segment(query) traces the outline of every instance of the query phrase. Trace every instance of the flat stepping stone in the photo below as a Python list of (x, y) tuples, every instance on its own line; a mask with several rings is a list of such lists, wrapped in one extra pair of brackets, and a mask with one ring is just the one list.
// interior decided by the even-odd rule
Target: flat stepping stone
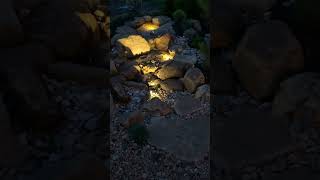
[(179, 115), (183, 115), (190, 114), (197, 111), (201, 109), (201, 101), (198, 99), (193, 98), (191, 95), (185, 95), (187, 96), (178, 97), (174, 105), (175, 112)]
[(213, 127), (213, 136), (212, 142), (216, 152), (224, 158), (229, 168), (237, 168), (247, 162), (255, 163), (259, 161), (287, 150), (290, 148), (291, 143), (291, 139), (289, 135), (289, 129), (283, 119), (275, 119), (271, 117), (271, 111), (260, 111), (253, 107), (247, 107), (243, 106), (235, 110), (230, 118), (215, 117), (214, 121), (221, 124)]
[(151, 119), (151, 124), (148, 128), (150, 135), (149, 143), (153, 145), (168, 152), (172, 153), (182, 160), (191, 161), (199, 160), (203, 158), (209, 151), (210, 129), (210, 121), (209, 116), (199, 116), (192, 119), (185, 119), (173, 117), (171, 118), (159, 118), (159, 117)]

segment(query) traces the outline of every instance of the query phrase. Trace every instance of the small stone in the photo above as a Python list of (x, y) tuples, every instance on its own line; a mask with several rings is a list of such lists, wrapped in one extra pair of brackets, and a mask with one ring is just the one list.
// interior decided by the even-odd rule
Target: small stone
[(195, 98), (203, 98), (207, 100), (211, 99), (210, 98), (210, 86), (207, 84), (200, 86), (197, 88), (197, 90), (195, 94)]

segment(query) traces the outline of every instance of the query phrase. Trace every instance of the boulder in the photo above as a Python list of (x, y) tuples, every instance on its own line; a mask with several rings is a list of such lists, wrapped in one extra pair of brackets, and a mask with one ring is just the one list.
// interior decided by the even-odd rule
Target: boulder
[(188, 68), (193, 67), (192, 65), (185, 63), (177, 61), (172, 61), (172, 62), (166, 65), (157, 71), (156, 71), (155, 75), (162, 80), (168, 79), (171, 78), (178, 78), (183, 77), (183, 76), (185, 72)]
[(0, 46), (1, 48), (6, 47), (11, 47), (16, 45), (22, 42), (24, 37), (22, 27), (16, 14), (14, 8), (13, 10), (13, 5), (11, 0), (4, 0), (1, 2), (0, 9)]
[(160, 83), (160, 87), (164, 90), (169, 92), (176, 91), (182, 91), (184, 88), (184, 86), (181, 80), (177, 79), (167, 79), (161, 82)]
[(183, 78), (183, 82), (185, 87), (188, 91), (192, 93), (196, 90), (198, 86), (204, 84), (205, 82), (205, 78), (203, 74), (200, 69), (196, 68), (190, 68), (185, 74)]
[(153, 87), (155, 87), (161, 84), (162, 81), (159, 79), (150, 79), (152, 80), (148, 80), (148, 86)]
[(119, 75), (117, 76), (115, 76), (110, 79), (110, 82), (111, 88), (114, 93), (116, 98), (117, 98), (121, 101), (123, 102), (127, 102), (130, 101), (130, 97), (125, 90), (122, 83), (125, 81), (125, 78)]
[(158, 38), (156, 38), (154, 39), (155, 45), (156, 48), (161, 51), (167, 51), (168, 49), (171, 38), (170, 34), (166, 34)]
[(290, 122), (293, 122), (302, 125), (302, 124), (319, 128), (320, 126), (320, 98), (319, 100), (320, 92), (320, 74), (316, 73), (304, 73), (293, 76), (281, 83), (280, 88), (273, 101), (272, 110), (274, 116), (279, 117), (284, 117), (288, 118)]
[(140, 75), (139, 71), (140, 69), (138, 65), (133, 61), (132, 62), (126, 63), (125, 63), (119, 67), (119, 70), (120, 74), (127, 78), (127, 80), (133, 80), (137, 78), (138, 76), (139, 75)]
[(89, 14), (80, 14), (74, 11), (70, 5), (64, 1), (49, 1), (49, 2), (41, 4), (41, 8), (35, 8), (29, 16), (23, 22), (23, 27), (26, 35), (28, 39), (32, 41), (41, 42), (46, 46), (54, 50), (55, 54), (59, 57), (64, 58), (70, 58), (79, 56), (84, 54), (89, 51), (89, 49), (95, 46), (100, 37), (100, 31), (97, 24), (96, 20), (94, 16)]
[(232, 63), (233, 67), (237, 73), (238, 77), (242, 84), (249, 92), (252, 96), (258, 99), (264, 99), (273, 95), (277, 88), (279, 87), (280, 81), (286, 78), (291, 74), (296, 73), (302, 70), (304, 66), (304, 60), (302, 47), (293, 34), (292, 34), (287, 25), (279, 21), (273, 21), (269, 22), (254, 25), (248, 29), (237, 49), (235, 57)]
[(139, 55), (141, 55), (147, 53), (151, 50), (151, 48), (148, 42), (148, 41), (141, 36), (139, 35), (130, 35), (130, 36), (116, 40), (118, 41), (118, 45), (120, 56), (133, 57)]
[(177, 61), (193, 65), (197, 63), (198, 59), (196, 55), (195, 54), (189, 55), (183, 55), (179, 54), (174, 56), (174, 61)]
[(198, 87), (195, 94), (195, 98), (199, 99), (199, 98), (207, 100), (211, 99), (210, 98), (210, 85), (206, 84), (203, 85)]
[(143, 17), (145, 21), (146, 22), (152, 22), (152, 17), (150, 16), (145, 16)]

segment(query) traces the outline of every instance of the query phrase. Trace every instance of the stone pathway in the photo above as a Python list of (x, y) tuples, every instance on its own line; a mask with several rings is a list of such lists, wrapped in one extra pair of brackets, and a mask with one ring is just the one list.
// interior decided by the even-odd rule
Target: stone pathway
[[(172, 20), (168, 17), (162, 16), (153, 17), (149, 16), (137, 17), (132, 21), (125, 22), (123, 26), (117, 28), (116, 33), (112, 38), (113, 56), (112, 61), (114, 65), (112, 71), (116, 74), (112, 77), (114, 97), (118, 100), (111, 125), (111, 167), (112, 177), (116, 179), (125, 177), (149, 179), (167, 178), (172, 179), (191, 178), (189, 179), (209, 178), (209, 163), (208, 159), (210, 131), (209, 100), (210, 95), (209, 88), (205, 87), (206, 80), (201, 70), (196, 67), (203, 62), (198, 50), (188, 47), (188, 39), (175, 36)], [(136, 123), (143, 123), (150, 135), (147, 145), (140, 147), (128, 137), (128, 130), (122, 124), (129, 128)], [(153, 164), (155, 156), (161, 161), (165, 158), (167, 162)], [(131, 99), (127, 104), (118, 104), (121, 99)]]

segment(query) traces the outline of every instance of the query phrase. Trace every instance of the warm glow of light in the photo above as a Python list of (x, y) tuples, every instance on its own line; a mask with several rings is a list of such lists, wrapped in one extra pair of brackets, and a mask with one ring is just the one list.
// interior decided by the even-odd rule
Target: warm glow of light
[(144, 74), (153, 73), (158, 69), (158, 67), (149, 65), (145, 66), (143, 66), (142, 70)]
[(150, 90), (149, 93), (150, 94), (149, 99), (150, 100), (154, 98), (157, 98), (162, 99), (162, 98), (156, 91), (152, 90)]
[(175, 55), (175, 51), (170, 51), (169, 49), (169, 52), (163, 52), (161, 55), (161, 60), (164, 61), (168, 61), (173, 59)]
[(151, 23), (146, 23), (142, 25), (138, 28), (138, 31), (152, 31), (157, 29), (160, 27), (158, 25)]

